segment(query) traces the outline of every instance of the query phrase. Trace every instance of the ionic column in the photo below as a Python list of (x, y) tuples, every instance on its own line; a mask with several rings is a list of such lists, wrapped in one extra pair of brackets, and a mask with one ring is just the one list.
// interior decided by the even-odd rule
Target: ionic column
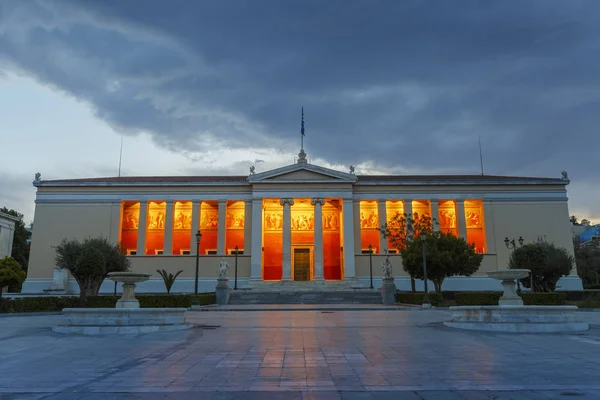
[(136, 254), (139, 255), (145, 255), (145, 251), (147, 223), (147, 201), (140, 201), (140, 207), (139, 216), (137, 245)]
[[(379, 200), (378, 203), (379, 228), (381, 228), (385, 225), (387, 221), (386, 210), (386, 200)], [(387, 250), (387, 240), (384, 236), (384, 231), (380, 231), (380, 241), (378, 249), (378, 254), (385, 254), (385, 250)]]
[(355, 266), (355, 252), (354, 243), (355, 239), (354, 234), (354, 218), (353, 199), (343, 199), (343, 218), (344, 222), (343, 226), (344, 232), (343, 256), (344, 258), (344, 279), (354, 278), (356, 277)]
[(353, 233), (354, 249), (361, 249), (362, 247), (361, 229), (360, 210), (360, 202), (361, 201), (357, 200), (353, 202)]
[(251, 280), (262, 280), (262, 238), (263, 238), (262, 234), (263, 216), (262, 211), (263, 203), (263, 199), (252, 199), (251, 219), (252, 217), (251, 228), (252, 232), (251, 237)]
[(282, 254), (283, 252), (282, 261), (282, 280), (291, 280), (291, 207), (294, 203), (294, 199), (286, 198), (284, 199), (280, 199), (280, 204), (283, 205), (283, 245)]
[(244, 244), (243, 242), (244, 250), (245, 255), (251, 254), (252, 232), (252, 201), (245, 201), (244, 220)]
[(434, 200), (430, 200), (430, 206), (432, 222), (433, 231), (435, 232), (439, 232), (440, 228), (439, 213), (439, 206), (438, 201), (439, 200), (435, 199)]
[(459, 237), (462, 238), (467, 239), (466, 223), (465, 208), (464, 200), (460, 199), (456, 199), (456, 208), (458, 224), (458, 229)]
[(227, 205), (226, 200), (218, 200), (218, 222), (217, 245), (217, 254), (222, 255), (226, 254), (225, 244), (226, 246), (226, 207)]
[(197, 247), (197, 242), (196, 235), (199, 229), (200, 213), (201, 201), (193, 201), (192, 204), (191, 224), (190, 247), (190, 255), (196, 255), (198, 250)]
[(314, 206), (314, 280), (324, 280), (323, 250), (323, 235), (322, 212), (322, 207), (325, 203), (324, 198), (313, 198), (310, 203)]
[(172, 201), (166, 201), (165, 223), (164, 232), (163, 255), (172, 255), (173, 230), (173, 226), (174, 212), (173, 208), (175, 203)]

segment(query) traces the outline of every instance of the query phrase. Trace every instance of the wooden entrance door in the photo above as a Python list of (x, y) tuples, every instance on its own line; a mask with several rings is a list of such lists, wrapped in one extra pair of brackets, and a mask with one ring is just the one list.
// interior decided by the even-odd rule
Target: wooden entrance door
[(310, 248), (294, 248), (294, 258), (293, 256), (294, 264), (294, 281), (310, 281)]

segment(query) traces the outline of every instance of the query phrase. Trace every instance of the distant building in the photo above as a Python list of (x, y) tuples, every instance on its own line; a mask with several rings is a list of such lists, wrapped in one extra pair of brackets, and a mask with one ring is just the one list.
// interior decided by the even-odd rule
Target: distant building
[(0, 212), (0, 259), (11, 255), (12, 251), (14, 236), (15, 225), (19, 220), (19, 218), (13, 216), (5, 213)]

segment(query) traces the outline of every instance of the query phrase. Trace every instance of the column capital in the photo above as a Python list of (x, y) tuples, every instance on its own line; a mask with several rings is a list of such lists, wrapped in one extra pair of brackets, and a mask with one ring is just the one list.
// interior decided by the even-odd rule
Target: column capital
[(284, 204), (294, 205), (294, 199), (290, 198), (281, 198), (280, 201), (280, 205), (286, 205)]
[(311, 200), (311, 204), (313, 205), (320, 204), (322, 207), (325, 203), (325, 199), (323, 198), (312, 198)]

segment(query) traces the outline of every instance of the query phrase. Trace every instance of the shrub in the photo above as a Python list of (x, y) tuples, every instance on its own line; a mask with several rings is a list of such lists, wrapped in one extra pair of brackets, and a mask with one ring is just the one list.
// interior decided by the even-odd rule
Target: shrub
[[(59, 312), (64, 308), (114, 308), (118, 299), (112, 296), (90, 296), (83, 299), (76, 297), (66, 297), (44, 296), (42, 297), (26, 297), (15, 299), (0, 299), (0, 313), (50, 312)], [(186, 308), (190, 307), (194, 299), (194, 294), (184, 294), (182, 295), (138, 295), (135, 297), (139, 300), (141, 308), (160, 308), (181, 307)], [(205, 305), (214, 304), (216, 301), (214, 293), (203, 293), (198, 295), (200, 305)]]
[[(490, 305), (493, 306), (498, 305), (499, 300), (502, 295), (502, 292), (464, 292), (455, 294), (456, 306), (475, 306), (479, 305), (484, 306)], [(532, 293), (526, 292), (519, 295), (523, 299), (524, 305), (565, 305), (567, 297), (565, 293)]]
[(26, 278), (26, 274), (19, 263), (11, 257), (6, 257), (0, 260), (0, 298), (2, 295), (2, 291), (4, 286), (9, 286), (13, 287), (15, 286), (20, 287), (20, 286)]
[[(415, 293), (413, 292), (396, 292), (396, 302), (406, 304), (414, 304), (419, 305), (423, 304), (424, 293), (420, 292)], [(440, 293), (429, 293), (429, 300), (432, 306), (436, 306), (440, 304), (443, 299)]]
[(502, 296), (502, 292), (460, 292), (455, 294), (454, 298), (457, 306), (461, 306), (494, 305), (498, 305), (499, 298)]
[(520, 295), (525, 305), (565, 305), (566, 303), (567, 297), (565, 293), (545, 293), (521, 293)]
[(592, 285), (588, 285), (584, 288), (587, 289), (596, 290), (600, 289), (600, 284), (594, 284)]

